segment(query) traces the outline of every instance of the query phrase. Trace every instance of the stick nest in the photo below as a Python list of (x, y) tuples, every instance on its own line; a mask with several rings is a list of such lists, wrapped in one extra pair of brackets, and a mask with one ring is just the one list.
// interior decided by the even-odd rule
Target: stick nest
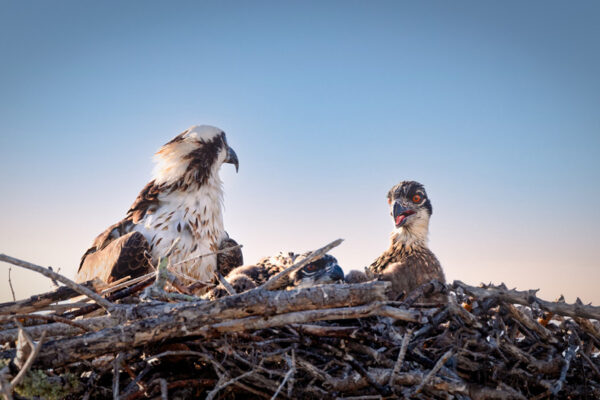
[(160, 301), (139, 295), (155, 281), (153, 277), (113, 285), (113, 289), (89, 283), (85, 285), (111, 303), (108, 311), (96, 303), (74, 298), (81, 293), (65, 287), (18, 302), (0, 304), (0, 396), (7, 398), (137, 399), (154, 398), (240, 398), (377, 399), (382, 398), (493, 399), (600, 398), (600, 349), (599, 308), (588, 305), (539, 300), (535, 291), (519, 291), (491, 285), (473, 287), (458, 281), (446, 286), (432, 280), (398, 302), (386, 299), (387, 282), (321, 286), (299, 290), (279, 291), (270, 285), (215, 300)]

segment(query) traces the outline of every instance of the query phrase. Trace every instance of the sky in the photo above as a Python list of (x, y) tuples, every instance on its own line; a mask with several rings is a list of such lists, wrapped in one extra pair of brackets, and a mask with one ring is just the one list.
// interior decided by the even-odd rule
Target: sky
[[(80, 258), (98, 233), (121, 218), (151, 175), (153, 153), (163, 144), (191, 125), (208, 123), (224, 130), (241, 163), (238, 175), (231, 165), (223, 165), (225, 228), (243, 246), (246, 264), (281, 251), (304, 252), (343, 237), (345, 243), (332, 251), (345, 271), (364, 268), (388, 247), (392, 224), (385, 193), (400, 180), (417, 180), (425, 185), (433, 206), (429, 246), (440, 260), (449, 281), (504, 283), (522, 290), (540, 288), (539, 296), (550, 301), (563, 294), (570, 303), (577, 297), (600, 306), (600, 30), (600, 4), (596, 1), (413, 2), (403, 1), (167, 1), (0, 1), (0, 252), (74, 275)], [(47, 278), (13, 266), (11, 276), (17, 299), (53, 289)], [(8, 282), (9, 264), (0, 263), (0, 302), (11, 300)]]

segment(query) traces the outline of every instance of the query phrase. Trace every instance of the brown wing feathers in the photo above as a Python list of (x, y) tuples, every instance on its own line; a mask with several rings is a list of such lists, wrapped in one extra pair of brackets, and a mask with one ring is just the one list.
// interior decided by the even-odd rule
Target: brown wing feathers
[(95, 239), (91, 247), (86, 251), (82, 257), (76, 279), (80, 282), (98, 277), (105, 281), (119, 279), (115, 276), (123, 277), (129, 275), (133, 277), (145, 273), (149, 268), (149, 264), (144, 255), (149, 246), (147, 241), (142, 234), (131, 232), (132, 226), (140, 220), (146, 214), (154, 211), (158, 203), (159, 188), (152, 180), (142, 190), (128, 211), (126, 218), (108, 228)]
[(149, 261), (145, 255), (149, 248), (148, 243), (142, 234), (138, 232), (132, 232), (113, 240), (109, 243), (100, 251), (88, 251), (82, 260), (76, 279), (80, 283), (91, 279), (98, 278), (108, 283), (122, 278), (128, 276), (134, 277), (139, 276), (150, 271), (151, 267)]

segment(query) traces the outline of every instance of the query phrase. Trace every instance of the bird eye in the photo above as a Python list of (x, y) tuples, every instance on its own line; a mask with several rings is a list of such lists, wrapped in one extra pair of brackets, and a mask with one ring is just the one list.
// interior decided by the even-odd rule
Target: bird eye
[(317, 268), (318, 267), (314, 264), (310, 264), (305, 267), (305, 268), (307, 271), (312, 272), (316, 270)]
[(412, 198), (413, 203), (419, 203), (422, 199), (420, 195), (419, 194), (415, 194)]

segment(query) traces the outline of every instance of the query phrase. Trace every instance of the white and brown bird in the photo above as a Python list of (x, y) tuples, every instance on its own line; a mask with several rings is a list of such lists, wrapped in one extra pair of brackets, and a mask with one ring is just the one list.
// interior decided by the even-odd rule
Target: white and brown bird
[(432, 212), (432, 205), (422, 184), (414, 181), (403, 181), (396, 185), (388, 192), (387, 199), (390, 206), (395, 228), (392, 233), (390, 247), (366, 269), (366, 276), (361, 280), (361, 272), (353, 271), (346, 277), (346, 281), (350, 283), (359, 282), (366, 279), (379, 279), (389, 281), (393, 284), (389, 296), (394, 300), (403, 294), (407, 294), (421, 285), (435, 279), (445, 284), (445, 277), (440, 263), (427, 244), (428, 238), (429, 222)]
[[(171, 268), (185, 283), (210, 282), (215, 276), (218, 261), (216, 255), (194, 258), (200, 255), (208, 254), (236, 243), (228, 237), (223, 225), (223, 191), (219, 171), (222, 163), (230, 163), (239, 168), (237, 154), (228, 146), (225, 134), (222, 130), (211, 126), (192, 126), (161, 147), (155, 155), (154, 179), (144, 187), (128, 211), (124, 219), (108, 228), (94, 240), (93, 244), (83, 255), (76, 278), (79, 282), (95, 278), (109, 282), (128, 275), (135, 276), (145, 273), (149, 269), (148, 261), (156, 265), (179, 238), (171, 253)], [(231, 254), (223, 254), (219, 259), (234, 265), (222, 265), (225, 271), (243, 264), (241, 250), (237, 249)], [(150, 260), (144, 260), (144, 251), (150, 255)]]

